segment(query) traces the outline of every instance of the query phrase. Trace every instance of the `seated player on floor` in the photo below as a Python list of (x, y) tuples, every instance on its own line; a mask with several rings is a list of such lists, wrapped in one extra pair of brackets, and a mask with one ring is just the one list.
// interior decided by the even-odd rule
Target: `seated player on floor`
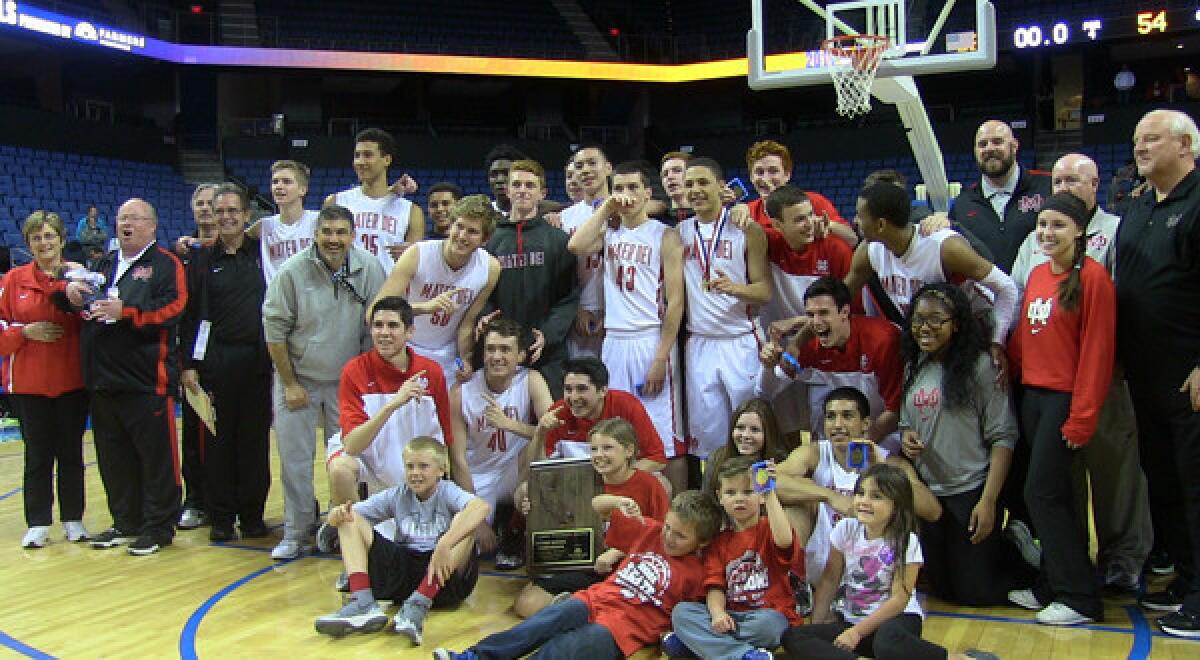
[[(315, 619), (316, 631), (340, 637), (348, 632), (378, 632), (389, 620), (375, 597), (404, 601), (394, 621), (395, 630), (420, 645), (424, 620), (430, 607), (458, 604), (472, 593), (479, 575), (474, 549), (474, 530), (487, 518), (489, 504), (444, 478), (448, 464), (447, 447), (430, 437), (417, 437), (404, 448), (405, 483), (380, 492), (357, 504), (347, 503), (330, 510), (327, 523), (337, 528), (351, 595), (348, 603), (335, 613)], [(395, 540), (389, 540), (374, 529), (376, 524), (395, 518), (396, 530)]]

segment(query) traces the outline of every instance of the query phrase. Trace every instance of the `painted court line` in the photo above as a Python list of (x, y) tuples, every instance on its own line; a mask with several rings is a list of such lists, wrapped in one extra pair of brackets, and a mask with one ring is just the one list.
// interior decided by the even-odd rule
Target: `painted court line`
[(204, 617), (218, 602), (238, 588), (258, 577), (272, 571), (278, 566), (285, 565), (296, 560), (282, 560), (252, 572), (218, 591), (192, 613), (181, 632), (179, 643), (179, 652), (182, 660), (198, 660), (195, 645), (197, 631)]
[(23, 643), (0, 631), (0, 645), (16, 652), (30, 658), (35, 658), (39, 660), (53, 660), (54, 657), (31, 647)]

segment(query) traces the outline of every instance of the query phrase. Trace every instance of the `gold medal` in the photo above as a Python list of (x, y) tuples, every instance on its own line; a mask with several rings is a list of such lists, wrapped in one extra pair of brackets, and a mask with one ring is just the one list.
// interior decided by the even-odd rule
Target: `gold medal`
[(705, 291), (711, 290), (710, 289), (710, 280), (706, 278), (702, 280), (702, 286)]

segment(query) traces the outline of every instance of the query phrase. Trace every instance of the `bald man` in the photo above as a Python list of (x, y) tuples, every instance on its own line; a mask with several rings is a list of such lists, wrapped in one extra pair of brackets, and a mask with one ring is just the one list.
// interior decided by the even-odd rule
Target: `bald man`
[(1117, 234), (1116, 289), (1118, 308), (1117, 351), (1123, 362), (1136, 413), (1142, 461), (1156, 515), (1163, 516), (1164, 543), (1175, 562), (1177, 577), (1165, 591), (1145, 594), (1140, 601), (1143, 607), (1162, 612), (1178, 610), (1158, 620), (1161, 629), (1171, 635), (1200, 638), (1200, 478), (1200, 375), (1200, 263), (1200, 177), (1194, 163), (1200, 152), (1200, 132), (1191, 117), (1178, 111), (1160, 110), (1148, 113), (1138, 122), (1132, 139), (1137, 169), (1151, 187), (1128, 205)]
[(964, 190), (956, 200), (948, 216), (954, 225), (964, 227), (985, 244), (994, 256), (994, 263), (1006, 273), (1010, 272), (1020, 246), (1035, 225), (1037, 216), (1050, 192), (1050, 178), (1043, 173), (1023, 170), (1016, 161), (1019, 144), (1009, 125), (997, 120), (987, 120), (978, 128), (974, 141), (974, 154), (981, 173), (981, 180)]
[(130, 555), (150, 555), (172, 542), (180, 504), (180, 476), (177, 452), (174, 397), (179, 387), (178, 325), (188, 300), (184, 268), (174, 255), (156, 244), (157, 215), (153, 207), (141, 199), (131, 199), (119, 207), (115, 232), (119, 247), (96, 262), (94, 270), (104, 275), (107, 283), (95, 301), (83, 305), (90, 287), (74, 280), (65, 287), (68, 300), (85, 314), (81, 345), (83, 378), (91, 397), (91, 415), (97, 460), (113, 520), (113, 527), (91, 539), (93, 548), (111, 548), (127, 544)]
[[(1076, 461), (1073, 475), (1079, 511), (1087, 510), (1087, 486), (1084, 479), (1084, 467), (1091, 478), (1096, 530), (1099, 546), (1097, 564), (1103, 571), (1106, 585), (1124, 591), (1136, 591), (1141, 568), (1150, 552), (1153, 539), (1146, 480), (1140, 466), (1137, 431), (1132, 404), (1122, 370), (1117, 366), (1094, 439), (1081, 451), (1082, 462)], [(1071, 153), (1059, 158), (1052, 170), (1053, 193), (1070, 192), (1084, 201), (1091, 213), (1086, 232), (1086, 254), (1112, 272), (1114, 249), (1120, 218), (1098, 207), (1097, 196), (1100, 181), (1097, 164), (1085, 154)], [(1012, 270), (1012, 279), (1022, 291), (1033, 268), (1049, 260), (1038, 245), (1035, 230), (1022, 243)]]

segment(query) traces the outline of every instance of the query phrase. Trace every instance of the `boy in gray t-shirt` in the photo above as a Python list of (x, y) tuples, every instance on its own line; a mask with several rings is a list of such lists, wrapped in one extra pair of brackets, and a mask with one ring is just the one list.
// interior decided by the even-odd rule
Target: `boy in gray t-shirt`
[[(351, 595), (349, 601), (338, 612), (315, 619), (316, 631), (340, 637), (348, 632), (376, 632), (385, 627), (388, 618), (375, 599), (377, 594), (381, 598), (404, 601), (394, 621), (394, 629), (420, 645), (424, 619), (431, 605), (454, 605), (471, 594), (479, 576), (474, 547), (474, 530), (485, 521), (490, 507), (486, 502), (444, 478), (448, 462), (447, 447), (430, 437), (417, 437), (404, 448), (405, 483), (382, 491), (363, 501), (334, 507), (328, 514), (328, 524), (337, 528)], [(391, 519), (397, 524), (394, 541), (375, 531), (376, 524)]]

